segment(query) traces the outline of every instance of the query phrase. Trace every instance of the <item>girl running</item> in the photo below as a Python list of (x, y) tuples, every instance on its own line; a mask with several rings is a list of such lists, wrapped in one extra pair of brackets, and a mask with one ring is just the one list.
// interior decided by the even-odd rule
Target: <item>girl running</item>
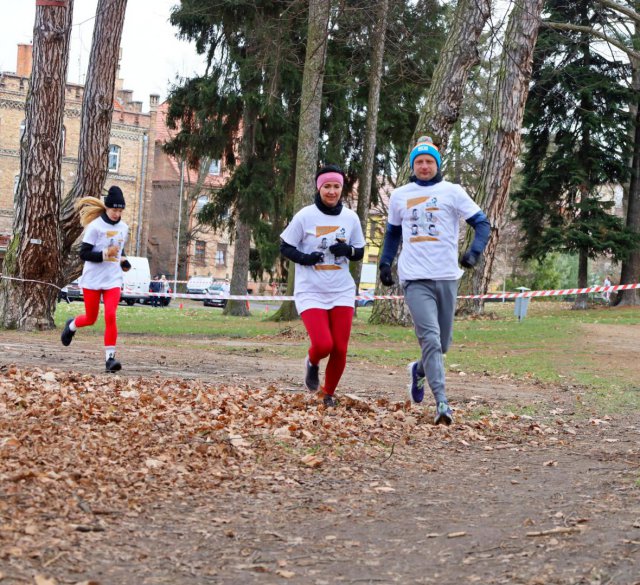
[[(320, 169), (316, 175), (317, 191), (314, 204), (303, 208), (296, 214), (281, 235), (280, 252), (287, 258), (298, 264), (295, 271), (295, 303), (309, 336), (311, 344), (305, 362), (305, 385), (309, 391), (315, 392), (320, 389), (324, 405), (328, 407), (335, 407), (334, 394), (345, 367), (355, 301), (355, 283), (349, 271), (349, 262), (363, 259), (365, 242), (359, 219), (355, 212), (343, 206), (341, 199), (345, 173), (336, 165), (329, 165)], [(320, 360), (329, 356), (325, 374), (324, 384), (320, 388), (319, 375)]]
[(85, 306), (85, 314), (68, 319), (61, 335), (62, 345), (69, 346), (78, 328), (92, 325), (97, 321), (101, 296), (104, 304), (105, 331), (104, 340), (107, 373), (121, 370), (121, 363), (115, 359), (117, 334), (116, 313), (119, 302), (123, 280), (122, 271), (128, 271), (131, 267), (124, 254), (124, 248), (128, 235), (129, 227), (120, 219), (126, 204), (120, 187), (112, 186), (109, 190), (104, 202), (94, 197), (86, 197), (79, 200), (76, 205), (80, 215), (80, 220), (85, 229), (79, 254), (84, 263), (80, 284), (82, 288)]

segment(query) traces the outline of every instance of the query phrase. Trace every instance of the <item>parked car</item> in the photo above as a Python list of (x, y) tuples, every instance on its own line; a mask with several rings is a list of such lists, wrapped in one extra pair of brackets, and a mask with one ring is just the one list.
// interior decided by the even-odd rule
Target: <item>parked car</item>
[(224, 308), (227, 303), (227, 299), (221, 297), (226, 294), (224, 283), (219, 283), (217, 282), (212, 284), (206, 289), (205, 294), (213, 298), (208, 298), (204, 299), (203, 304), (204, 306), (215, 307), (220, 307)]
[(73, 282), (69, 284), (62, 288), (58, 295), (58, 300), (61, 301), (71, 302), (75, 300), (76, 301), (83, 301), (83, 295), (82, 290), (78, 284), (78, 280), (74, 280)]
[(187, 294), (206, 294), (209, 289), (215, 282), (212, 277), (198, 276), (192, 276), (188, 281), (186, 286)]
[(368, 307), (373, 305), (374, 301), (375, 300), (369, 299), (357, 299), (356, 302), (356, 307)]
[(128, 256), (127, 259), (133, 267), (129, 271), (123, 273), (123, 281), (121, 297), (121, 302), (125, 302), (127, 305), (132, 306), (137, 302), (144, 303), (149, 297), (149, 285), (151, 281), (149, 263), (147, 257), (134, 257)]
[[(375, 289), (361, 288), (358, 296), (364, 297), (356, 300), (356, 307), (368, 307), (373, 305), (374, 299), (366, 297), (371, 297), (375, 295)], [(374, 278), (375, 280), (375, 273)]]

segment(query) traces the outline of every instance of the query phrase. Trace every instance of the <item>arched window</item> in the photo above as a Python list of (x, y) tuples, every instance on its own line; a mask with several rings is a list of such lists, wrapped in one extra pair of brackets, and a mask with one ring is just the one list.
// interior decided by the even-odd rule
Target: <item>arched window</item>
[(110, 171), (117, 172), (119, 168), (120, 156), (120, 147), (115, 145), (110, 145), (109, 149), (108, 162), (108, 170)]

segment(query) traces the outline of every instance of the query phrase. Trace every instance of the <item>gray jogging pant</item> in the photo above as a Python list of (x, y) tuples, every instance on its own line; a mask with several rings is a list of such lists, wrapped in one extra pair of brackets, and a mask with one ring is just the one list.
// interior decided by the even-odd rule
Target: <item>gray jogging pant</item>
[(453, 336), (453, 327), (458, 287), (458, 280), (424, 280), (403, 281), (405, 301), (413, 318), (415, 332), (421, 348), (422, 358), (417, 370), (419, 375), (425, 375), (437, 403), (447, 400), (445, 389), (445, 374), (443, 356), (448, 350)]

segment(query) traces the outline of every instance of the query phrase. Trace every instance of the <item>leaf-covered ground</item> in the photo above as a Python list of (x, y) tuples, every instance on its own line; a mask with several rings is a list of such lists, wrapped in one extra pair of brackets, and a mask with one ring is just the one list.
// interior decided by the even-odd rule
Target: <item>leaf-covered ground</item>
[(456, 424), (449, 428), (432, 425), (433, 408), (410, 406), (404, 399), (404, 373), (371, 364), (350, 364), (339, 406), (329, 411), (300, 389), (296, 363), (262, 354), (257, 365), (244, 355), (175, 351), (159, 365), (157, 347), (138, 345), (122, 375), (106, 376), (91, 364), (95, 348), (75, 343), (61, 365), (56, 336), (32, 338), (5, 332), (0, 337), (4, 351), (0, 367), (0, 585), (26, 583), (41, 585), (241, 584), (428, 583), (640, 585), (640, 418), (637, 412), (607, 417), (583, 409), (581, 388), (528, 385), (511, 380), (450, 374), (450, 395), (456, 410)]

